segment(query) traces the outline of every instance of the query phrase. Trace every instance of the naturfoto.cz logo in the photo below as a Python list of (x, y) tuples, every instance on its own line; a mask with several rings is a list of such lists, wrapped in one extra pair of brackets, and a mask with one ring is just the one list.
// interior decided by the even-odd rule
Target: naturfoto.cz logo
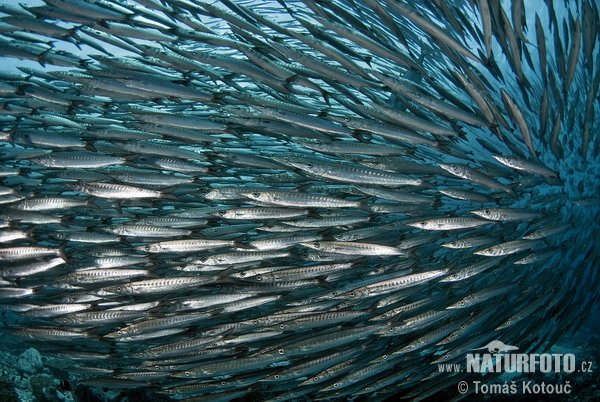
[(475, 353), (466, 355), (466, 371), (476, 373), (500, 372), (515, 373), (533, 373), (539, 371), (543, 373), (547, 373), (552, 372), (556, 373), (563, 372), (570, 373), (575, 371), (576, 362), (574, 354), (547, 354), (549, 353), (537, 354), (507, 353), (511, 351), (518, 350), (518, 347), (505, 344), (497, 339), (480, 348), (472, 349), (473, 350), (480, 350), (487, 349), (488, 353)]

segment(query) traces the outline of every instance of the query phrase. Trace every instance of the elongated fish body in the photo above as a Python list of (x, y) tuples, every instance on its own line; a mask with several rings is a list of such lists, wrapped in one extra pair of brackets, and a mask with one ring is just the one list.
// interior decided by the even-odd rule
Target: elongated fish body
[(407, 255), (407, 252), (394, 247), (384, 246), (375, 244), (354, 242), (323, 241), (325, 242), (300, 242), (299, 244), (306, 247), (327, 252), (343, 254), (360, 255)]
[(163, 193), (163, 192), (125, 185), (97, 182), (82, 182), (78, 183), (69, 183), (66, 185), (76, 191), (103, 198), (125, 199), (140, 198), (161, 198), (168, 195)]
[(515, 286), (515, 284), (509, 283), (507, 284), (500, 284), (497, 286), (492, 286), (488, 288), (482, 290), (465, 297), (456, 303), (446, 308), (448, 309), (465, 308), (473, 307), (472, 306), (494, 297), (501, 295), (507, 292), (507, 291)]
[(369, 184), (378, 184), (386, 186), (412, 185), (417, 186), (426, 186), (425, 182), (419, 179), (414, 179), (396, 174), (376, 170), (367, 168), (357, 168), (352, 166), (348, 166), (340, 164), (323, 164), (308, 162), (309, 163), (295, 162), (289, 162), (289, 164), (317, 176), (342, 181), (354, 183)]
[(439, 192), (449, 197), (464, 200), (486, 203), (494, 202), (493, 198), (484, 194), (478, 193), (473, 191), (461, 189), (440, 189)]
[(51, 256), (55, 256), (60, 257), (64, 259), (65, 256), (62, 248), (55, 248), (57, 249), (50, 248), (31, 246), (20, 246), (16, 247), (0, 248), (0, 261), (24, 260)]
[(478, 219), (462, 218), (443, 218), (439, 219), (435, 219), (412, 223), (407, 223), (407, 225), (418, 228), (426, 230), (454, 230), (481, 226), (487, 223)]
[(104, 268), (100, 269), (89, 269), (75, 272), (57, 277), (55, 280), (58, 285), (67, 284), (79, 285), (86, 284), (90, 284), (104, 282), (128, 280), (134, 278), (147, 276), (151, 273), (147, 270), (137, 269), (111, 269)]
[(516, 240), (503, 243), (478, 251), (477, 251), (472, 254), (487, 256), (502, 256), (516, 253), (521, 251), (526, 250), (533, 248), (542, 243), (542, 240)]
[(103, 296), (110, 296), (124, 294), (158, 294), (187, 289), (215, 282), (215, 277), (176, 277), (174, 278), (167, 278), (151, 279), (144, 281), (136, 281), (125, 285), (100, 288), (97, 294)]
[(542, 165), (522, 159), (516, 157), (496, 156), (494, 154), (493, 158), (506, 165), (512, 168), (532, 173), (539, 174), (545, 176), (557, 177), (557, 173), (549, 169)]
[(499, 265), (501, 259), (484, 259), (480, 261), (475, 263), (474, 263), (455, 272), (440, 280), (440, 282), (454, 282), (462, 280), (470, 277), (486, 270), (495, 266)]
[(475, 210), (470, 212), (483, 218), (491, 220), (502, 221), (511, 221), (515, 220), (519, 221), (526, 220), (531, 220), (542, 217), (542, 213), (533, 210), (521, 209), (509, 209), (493, 208), (489, 208), (484, 210)]
[(466, 166), (451, 164), (437, 164), (442, 168), (452, 174), (470, 181), (477, 183), (481, 185), (489, 188), (503, 190), (510, 194), (514, 197), (515, 195), (514, 191), (511, 188), (476, 170)]
[(174, 237), (185, 236), (191, 234), (191, 230), (165, 227), (160, 227), (149, 225), (122, 225), (120, 226), (114, 226), (102, 229), (108, 232), (121, 236), (157, 237)]
[(199, 239), (195, 240), (181, 240), (167, 241), (149, 244), (144, 246), (139, 246), (135, 249), (151, 253), (188, 253), (230, 246), (234, 245), (236, 242), (229, 240), (208, 240)]
[(57, 257), (47, 260), (30, 262), (26, 262), (15, 264), (11, 264), (4, 267), (0, 271), (0, 275), (4, 278), (24, 277), (44, 272), (58, 266), (65, 264), (66, 261), (63, 258)]
[(521, 238), (529, 240), (534, 240), (543, 238), (557, 234), (562, 233), (567, 230), (571, 229), (571, 225), (566, 223), (562, 223), (564, 224), (559, 224), (551, 225), (547, 227), (536, 230), (527, 235)]
[(361, 287), (339, 296), (339, 298), (358, 298), (356, 299), (384, 294), (414, 286), (424, 283), (443, 275), (448, 272), (448, 269), (443, 269), (441, 270), (435, 270), (421, 273), (402, 276), (400, 277), (378, 282)]
[(49, 167), (68, 168), (95, 168), (112, 165), (126, 163), (126, 158), (108, 155), (99, 155), (95, 153), (81, 152), (52, 152), (51, 154), (33, 159), (34, 162), (43, 166)]
[(335, 207), (352, 207), (359, 208), (363, 205), (361, 202), (348, 200), (332, 197), (309, 194), (297, 192), (297, 193), (274, 191), (270, 190), (268, 189), (256, 189), (259, 191), (247, 192), (241, 192), (240, 195), (252, 199), (272, 204), (293, 207), (322, 207), (326, 208)]
[(28, 200), (18, 203), (13, 207), (16, 209), (26, 211), (43, 211), (78, 207), (83, 206), (88, 206), (90, 202), (86, 199), (68, 198), (53, 197), (55, 198), (49, 198)]
[(386, 107), (373, 103), (371, 106), (381, 113), (393, 119), (399, 125), (413, 129), (440, 135), (451, 136), (457, 136), (456, 132), (450, 128), (436, 124), (424, 119), (410, 115), (410, 114)]

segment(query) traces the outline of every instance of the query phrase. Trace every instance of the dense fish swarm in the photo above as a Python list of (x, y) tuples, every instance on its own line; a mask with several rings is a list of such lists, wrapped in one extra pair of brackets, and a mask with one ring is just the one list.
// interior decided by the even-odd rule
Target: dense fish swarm
[(0, 5), (0, 63), (22, 62), (1, 72), (0, 305), (20, 318), (6, 329), (34, 345), (42, 354), (67, 359), (77, 384), (116, 388), (148, 386), (179, 399), (225, 401), (246, 396), (275, 401), (306, 396), (312, 400), (381, 399), (400, 391), (417, 401), (451, 386), (452, 393), (465, 374), (440, 372), (437, 362), (464, 364), (467, 352), (497, 339), (526, 353), (542, 352), (585, 322), (598, 297), (598, 153), (600, 63), (598, 3), (590, 0), (529, 2), (461, 1), (334, 0), (269, 2), (222, 0), (215, 4), (196, 0), (45, 0), (45, 4)]

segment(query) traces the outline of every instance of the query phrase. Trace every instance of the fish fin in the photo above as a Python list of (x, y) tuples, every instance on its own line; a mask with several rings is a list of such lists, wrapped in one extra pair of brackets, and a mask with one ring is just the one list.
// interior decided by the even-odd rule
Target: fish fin
[(216, 276), (220, 279), (224, 279), (225, 278), (231, 273), (235, 266), (233, 265), (232, 265), (218, 272)]
[(320, 276), (316, 278), (317, 282), (317, 286), (321, 287), (331, 290), (335, 289), (324, 279), (328, 276), (324, 275), (326, 276)]
[(35, 241), (35, 237), (33, 234), (33, 233), (37, 227), (35, 225), (26, 231), (25, 232), (25, 239), (29, 241)]
[(234, 247), (235, 247), (247, 250), (256, 250), (256, 248), (252, 246), (240, 242), (248, 236), (246, 234), (242, 234), (244, 235), (241, 235), (230, 240), (234, 241)]
[(418, 246), (414, 246), (416, 247), (409, 248), (407, 251), (407, 257), (415, 260), (418, 262), (420, 262), (421, 261), (417, 254), (416, 255), (415, 251)]
[(308, 213), (307, 216), (318, 219), (322, 219), (322, 216), (318, 214), (315, 210), (317, 209), (315, 208), (310, 208)]
[(294, 253), (290, 252), (288, 256), (289, 257), (295, 260), (300, 261), (305, 261), (301, 258), (302, 257)]
[(376, 314), (377, 312), (379, 300), (374, 301), (371, 305), (367, 306), (366, 311), (370, 313), (371, 314)]
[(99, 210), (103, 208), (95, 202), (99, 199), (95, 196), (89, 196), (86, 201), (87, 201), (87, 205), (91, 208), (95, 210)]
[(428, 181), (434, 179), (432, 178), (425, 178), (421, 180), (421, 181), (418, 185), (419, 187), (423, 187), (428, 189), (432, 189), (434, 190), (437, 188)]
[(357, 207), (359, 207), (358, 208), (367, 212), (373, 213), (374, 211), (368, 206), (370, 205), (365, 204), (362, 202), (361, 201)]
[(60, 219), (60, 225), (67, 228), (70, 228), (69, 223), (69, 221), (73, 220), (75, 218), (75, 214), (71, 214), (71, 215), (62, 216)]
[(161, 190), (162, 196), (161, 194), (161, 198), (176, 200), (179, 200), (179, 197), (171, 193), (179, 188), (178, 186), (175, 186), (171, 187)]
[(368, 143), (368, 142), (363, 136), (363, 134), (367, 134), (367, 132), (365, 131), (357, 130), (353, 130), (353, 134), (351, 136), (359, 141), (363, 143)]
[(314, 183), (311, 182), (311, 183), (304, 184), (299, 186), (295, 188), (294, 187), (294, 191), (297, 191), (302, 192), (313, 186)]

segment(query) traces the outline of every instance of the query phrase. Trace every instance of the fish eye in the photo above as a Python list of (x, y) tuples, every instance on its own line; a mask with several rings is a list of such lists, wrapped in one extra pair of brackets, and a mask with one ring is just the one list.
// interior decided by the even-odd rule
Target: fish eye
[(285, 325), (284, 324), (280, 324), (279, 328), (280, 326), (280, 329), (284, 329), (285, 327)]
[(285, 350), (283, 349), (279, 349), (278, 352), (280, 354), (284, 354), (285, 352)]
[(122, 332), (121, 331), (117, 331), (117, 335), (120, 335), (118, 336), (122, 335)]
[(186, 376), (190, 376), (190, 372), (188, 371), (186, 371), (185, 374)]
[(280, 377), (281, 376), (277, 374), (275, 375), (274, 376), (275, 379), (279, 379)]
[(486, 214), (490, 214), (490, 210), (488, 209), (486, 209), (485, 212)]
[(313, 164), (311, 163), (306, 163), (306, 167), (311, 168), (312, 168)]
[(254, 192), (253, 191), (252, 196), (258, 198), (260, 195), (260, 193), (258, 192)]
[(224, 211), (220, 211), (217, 213), (221, 216), (223, 216), (227, 213)]
[(334, 388), (335, 388), (339, 387), (339, 383), (335, 383), (333, 384)]
[(147, 245), (143, 248), (147, 251), (150, 251), (151, 249), (151, 245)]
[(262, 276), (258, 275), (260, 276), (256, 276), (256, 280), (261, 281), (262, 280)]
[(320, 247), (320, 243), (318, 242), (314, 242), (313, 245), (314, 247), (318, 248)]
[(420, 222), (421, 227), (422, 226), (426, 226), (426, 222)]

